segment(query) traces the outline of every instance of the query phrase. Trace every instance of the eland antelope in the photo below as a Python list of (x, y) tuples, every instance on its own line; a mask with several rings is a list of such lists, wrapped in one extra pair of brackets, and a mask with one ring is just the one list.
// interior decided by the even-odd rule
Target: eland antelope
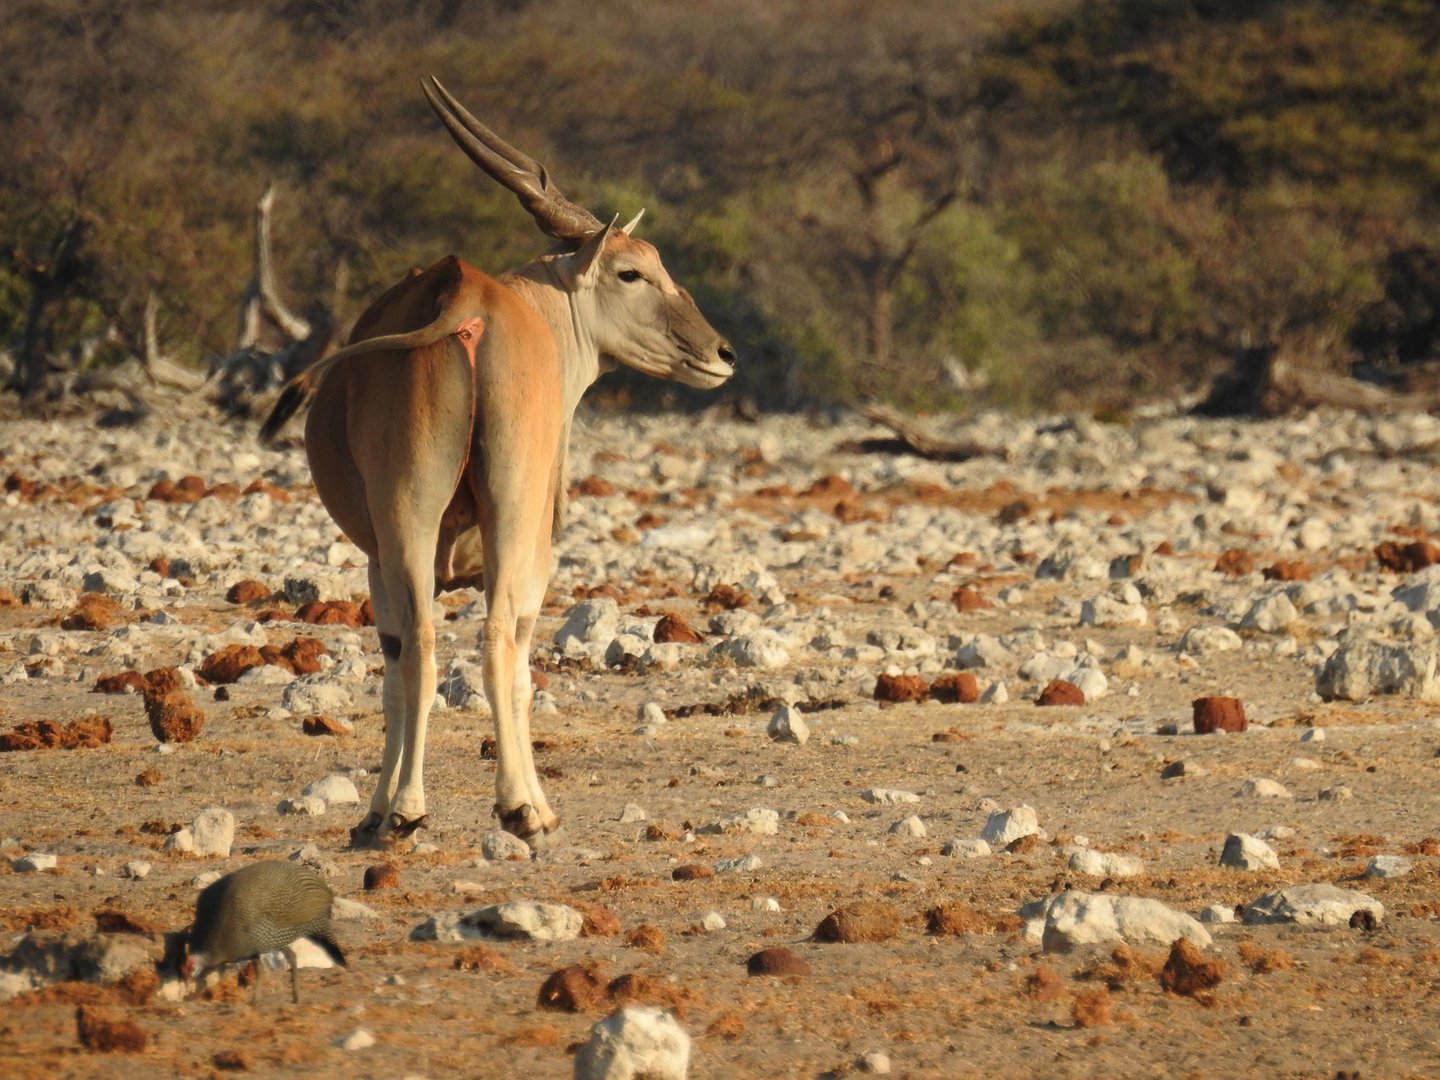
[(669, 276), (654, 246), (598, 219), (563, 196), (540, 164), (496, 137), (430, 76), (421, 87), (456, 143), (480, 168), (514, 193), (542, 230), (565, 247), (497, 280), (451, 256), (391, 287), (360, 316), (345, 347), (322, 359), (287, 385), (261, 431), (267, 439), (308, 400), (305, 448), (319, 496), (341, 530), (369, 557), (369, 581), (384, 664), (385, 745), (378, 783), (367, 814), (351, 835), (356, 846), (395, 842), (424, 822), (423, 760), (428, 713), (437, 690), (432, 599), (441, 589), (483, 585), (487, 606), (483, 634), (483, 682), (495, 721), (498, 764), (495, 811), (505, 829), (537, 845), (559, 825), (537, 778), (531, 750), (530, 643), (551, 572), (552, 542), (563, 511), (568, 433), (580, 397), (601, 373), (622, 363), (650, 375), (701, 388), (717, 388), (733, 374), (733, 350)]

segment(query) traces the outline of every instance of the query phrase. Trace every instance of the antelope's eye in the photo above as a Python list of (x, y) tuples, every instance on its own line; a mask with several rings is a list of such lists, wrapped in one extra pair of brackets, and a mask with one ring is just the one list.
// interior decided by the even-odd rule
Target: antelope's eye
[(626, 269), (618, 272), (617, 276), (621, 280), (627, 283), (633, 283), (642, 280), (642, 276), (639, 271), (632, 269)]

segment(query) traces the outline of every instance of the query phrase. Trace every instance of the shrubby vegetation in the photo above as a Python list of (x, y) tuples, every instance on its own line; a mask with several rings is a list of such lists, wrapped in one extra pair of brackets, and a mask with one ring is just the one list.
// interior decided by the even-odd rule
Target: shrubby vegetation
[[(296, 308), (322, 302), (347, 322), (400, 273), (452, 251), (489, 270), (518, 264), (543, 248), (527, 217), (452, 147), (417, 91), (418, 76), (432, 71), (491, 125), (548, 165), (567, 193), (602, 216), (648, 208), (644, 232), (743, 354), (738, 390), (771, 407), (878, 397), (930, 408), (954, 407), (980, 391), (1007, 405), (1115, 404), (1198, 384), (1242, 351), (1270, 345), (1332, 370), (1363, 362), (1376, 371), (1435, 357), (1440, 338), (1440, 22), (1429, 0), (987, 0), (983, 3), (751, 0), (715, 5), (624, 0), (201, 1), (11, 0), (0, 14), (0, 138), (0, 340), (24, 382), (27, 361), (103, 340), (91, 363), (137, 350), (146, 298), (157, 295), (166, 349), (192, 364), (233, 347), (238, 296), (249, 272), (252, 205), (269, 182), (279, 184), (273, 234), (281, 287)], [(658, 392), (618, 377), (613, 394)]]

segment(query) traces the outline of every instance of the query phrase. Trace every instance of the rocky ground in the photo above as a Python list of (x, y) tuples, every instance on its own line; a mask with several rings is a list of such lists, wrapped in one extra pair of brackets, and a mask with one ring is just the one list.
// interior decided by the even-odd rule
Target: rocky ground
[[(6, 421), (0, 446), (0, 854), (0, 1060), (10, 1075), (568, 1076), (595, 1023), (625, 1005), (663, 1006), (688, 1038), (691, 1077), (747, 1076), (1435, 1075), (1440, 1065), (1434, 1022), (1440, 958), (1440, 733), (1433, 622), (1440, 622), (1438, 421), (1328, 413), (1263, 425), (1153, 416), (1122, 425), (982, 416), (947, 431), (991, 451), (954, 463), (912, 457), (860, 420), (591, 417), (575, 434), (572, 507), (537, 648), (537, 761), (566, 828), (561, 843), (533, 857), (496, 836), (476, 645), (484, 608), (471, 593), (440, 598), (442, 679), (427, 761), (430, 826), (411, 850), (349, 851), (382, 749), (377, 645), (365, 622), (363, 557), (338, 534), (313, 495), (299, 444), (262, 450), (247, 430), (188, 414), (110, 430), (83, 421)], [(199, 885), (252, 860), (295, 855), (328, 874), (348, 969), (301, 970), (301, 1004), (291, 1005), (284, 975), (265, 973), (256, 1007), (234, 973), (194, 995), (161, 964), (165, 933), (187, 926)], [(497, 940), (473, 913), (511, 902), (533, 903), (531, 931)]]

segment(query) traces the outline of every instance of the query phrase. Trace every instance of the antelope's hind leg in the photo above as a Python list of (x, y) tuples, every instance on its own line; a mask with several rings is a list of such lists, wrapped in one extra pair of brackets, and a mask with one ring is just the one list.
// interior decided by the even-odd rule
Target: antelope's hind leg
[(403, 649), (401, 631), (377, 561), (372, 559), (369, 565), (369, 583), (384, 666), (382, 698), (385, 730), (385, 740), (380, 773), (366, 816), (351, 832), (351, 847), (370, 848), (384, 846), (381, 835), (390, 813), (397, 785), (405, 741), (406, 724), (404, 678), (401, 660)]

